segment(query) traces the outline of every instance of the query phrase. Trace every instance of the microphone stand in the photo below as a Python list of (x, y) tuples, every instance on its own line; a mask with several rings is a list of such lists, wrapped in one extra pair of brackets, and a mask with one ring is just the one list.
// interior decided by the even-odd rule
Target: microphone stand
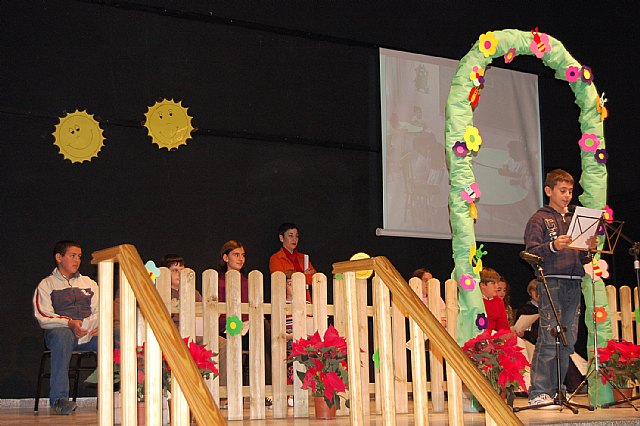
[(541, 264), (541, 260), (535, 263), (550, 303), (556, 322), (555, 328), (550, 332), (555, 339), (556, 376), (557, 382), (557, 392), (552, 402), (545, 403), (520, 407), (513, 407), (513, 413), (530, 409), (542, 408), (553, 405), (561, 406), (561, 411), (563, 407), (569, 408), (574, 414), (578, 414), (578, 409), (575, 407), (585, 408), (593, 412), (594, 406), (588, 405), (572, 404), (566, 399), (562, 390), (562, 381), (560, 367), (560, 342), (565, 348), (568, 344), (565, 332), (567, 328), (562, 326), (553, 300)]

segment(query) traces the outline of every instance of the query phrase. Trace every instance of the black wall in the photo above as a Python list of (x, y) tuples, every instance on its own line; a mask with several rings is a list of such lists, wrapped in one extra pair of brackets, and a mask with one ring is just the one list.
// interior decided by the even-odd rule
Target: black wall
[[(41, 332), (32, 316), (31, 300), (35, 286), (52, 268), (51, 248), (56, 240), (70, 238), (82, 242), (85, 259), (81, 272), (95, 277), (95, 267), (90, 264), (90, 252), (123, 243), (135, 244), (143, 259), (158, 259), (167, 252), (182, 253), (196, 272), (215, 265), (220, 244), (229, 239), (239, 239), (247, 245), (247, 267), (268, 273), (268, 258), (279, 246), (275, 230), (282, 221), (294, 221), (301, 226), (301, 246), (318, 270), (330, 276), (331, 264), (358, 251), (387, 256), (404, 275), (425, 264), (444, 282), (453, 266), (449, 241), (374, 236), (382, 221), (378, 46), (460, 59), (482, 32), (507, 28), (530, 29), (536, 26), (562, 41), (577, 60), (592, 67), (598, 89), (607, 93), (611, 115), (605, 125), (609, 153), (609, 203), (626, 224), (623, 231), (635, 240), (640, 239), (635, 185), (640, 181), (635, 160), (639, 152), (636, 134), (637, 70), (634, 40), (640, 39), (635, 19), (639, 6), (618, 2), (615, 9), (592, 10), (580, 5), (497, 7), (490, 2), (355, 2), (301, 1), (293, 2), (137, 1), (125, 2), (60, 0), (0, 3), (0, 176), (2, 235), (0, 258), (4, 294), (0, 303), (5, 319), (0, 338), (0, 398), (32, 397), (41, 346)], [(579, 175), (577, 108), (566, 83), (559, 82), (537, 61), (529, 57), (516, 59), (512, 68), (539, 74), (545, 169), (561, 167)], [(51, 135), (60, 116), (79, 108), (95, 115), (104, 130), (105, 146), (93, 161), (74, 165), (60, 155)], [(163, 98), (183, 101), (197, 130), (186, 146), (171, 152), (157, 149), (141, 124), (148, 106)], [(487, 263), (508, 276), (512, 284), (514, 307), (525, 301), (530, 269), (516, 257), (522, 246), (488, 243)], [(628, 245), (621, 241), (619, 255), (609, 259), (615, 283), (629, 284), (635, 281)]]

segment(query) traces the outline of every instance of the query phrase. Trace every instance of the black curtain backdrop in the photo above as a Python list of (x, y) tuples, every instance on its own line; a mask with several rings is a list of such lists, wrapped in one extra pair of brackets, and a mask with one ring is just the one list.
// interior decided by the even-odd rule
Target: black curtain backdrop
[[(382, 226), (382, 188), (378, 46), (457, 59), (462, 57), (482, 32), (510, 28), (528, 30), (536, 27), (560, 40), (578, 61), (593, 68), (597, 89), (606, 92), (611, 117), (605, 123), (609, 161), (609, 202), (619, 219), (627, 221), (623, 231), (634, 240), (640, 240), (635, 186), (640, 182), (636, 159), (639, 151), (635, 136), (636, 80), (635, 40), (639, 40), (636, 3), (594, 10), (577, 4), (508, 6), (474, 2), (334, 2), (102, 1), (45, 0), (0, 3), (0, 173), (2, 233), (1, 259), (4, 293), (0, 305), (5, 318), (0, 337), (0, 398), (32, 398), (42, 344), (41, 331), (33, 317), (31, 300), (35, 286), (53, 267), (51, 251), (55, 240), (75, 239), (83, 245), (82, 273), (96, 278), (96, 268), (90, 264), (91, 252), (123, 243), (135, 244), (144, 260), (157, 260), (168, 252), (181, 253), (197, 273), (216, 265), (219, 246), (228, 239), (238, 239), (247, 246), (247, 268), (268, 274), (268, 257), (279, 248), (277, 226), (288, 220), (300, 225), (302, 251), (309, 254), (316, 269), (330, 276), (332, 262), (345, 260), (358, 251), (387, 256), (406, 278), (418, 267), (428, 266), (443, 283), (453, 270), (450, 241), (375, 236), (375, 229)], [(540, 75), (540, 104), (545, 170), (561, 166), (576, 176), (580, 175), (578, 111), (569, 88), (533, 57), (517, 58), (510, 68)], [(93, 161), (74, 165), (60, 155), (51, 135), (60, 116), (79, 109), (95, 115), (104, 131), (105, 145)], [(163, 98), (182, 101), (197, 128), (187, 145), (171, 152), (158, 149), (142, 126), (148, 106)], [(518, 257), (521, 245), (486, 243), (486, 263), (509, 278), (514, 308), (528, 300), (525, 289), (532, 272)], [(621, 242), (617, 255), (608, 257), (614, 285), (634, 284), (635, 276), (627, 242)]]

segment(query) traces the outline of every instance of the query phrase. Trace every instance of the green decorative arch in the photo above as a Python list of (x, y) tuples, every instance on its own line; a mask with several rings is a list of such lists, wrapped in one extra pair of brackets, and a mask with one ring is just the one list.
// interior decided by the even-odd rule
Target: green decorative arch
[[(604, 150), (603, 118), (599, 106), (599, 98), (590, 69), (581, 65), (569, 54), (557, 39), (542, 33), (520, 31), (511, 29), (484, 33), (460, 62), (452, 82), (446, 105), (446, 159), (450, 174), (451, 189), (449, 196), (450, 220), (452, 231), (452, 248), (455, 267), (451, 277), (459, 282), (459, 296), (458, 343), (462, 344), (480, 332), (476, 320), (486, 312), (478, 285), (473, 286), (473, 280), (479, 283), (478, 262), (470, 256), (477, 251), (473, 220), (468, 197), (466, 202), (461, 196), (462, 192), (471, 193), (475, 179), (472, 164), (473, 151), (481, 148), (481, 129), (473, 128), (472, 90), (477, 89), (480, 83), (476, 77), (484, 77), (484, 72), (494, 59), (503, 57), (509, 62), (519, 55), (536, 55), (547, 66), (555, 70), (555, 77), (568, 83), (575, 96), (575, 102), (580, 109), (579, 122), (583, 137), (600, 140), (598, 148)], [(585, 192), (578, 198), (585, 207), (603, 209), (606, 203), (607, 181), (607, 166), (596, 159), (594, 152), (580, 149), (582, 171), (580, 183)], [(582, 287), (586, 303), (586, 319), (592, 318), (592, 280), (586, 275)], [(603, 345), (612, 337), (609, 318), (598, 329), (598, 342)], [(607, 299), (603, 283), (600, 279), (596, 284), (596, 305), (608, 308)], [(598, 398), (600, 404), (613, 400), (611, 389), (607, 386), (604, 390), (599, 383)], [(588, 350), (593, 351), (592, 321), (586, 320), (589, 331)], [(458, 147), (466, 140), (465, 147), (472, 150), (464, 156), (464, 150), (456, 155), (454, 145)], [(596, 383), (591, 379), (589, 390), (593, 400)], [(602, 237), (599, 246), (603, 244)]]

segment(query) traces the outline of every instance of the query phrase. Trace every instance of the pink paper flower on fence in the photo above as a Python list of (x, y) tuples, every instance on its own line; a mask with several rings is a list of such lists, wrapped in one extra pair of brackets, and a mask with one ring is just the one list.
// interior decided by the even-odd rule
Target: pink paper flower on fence
[(580, 148), (585, 152), (595, 152), (600, 144), (600, 140), (598, 138), (596, 134), (584, 133), (579, 141)]

